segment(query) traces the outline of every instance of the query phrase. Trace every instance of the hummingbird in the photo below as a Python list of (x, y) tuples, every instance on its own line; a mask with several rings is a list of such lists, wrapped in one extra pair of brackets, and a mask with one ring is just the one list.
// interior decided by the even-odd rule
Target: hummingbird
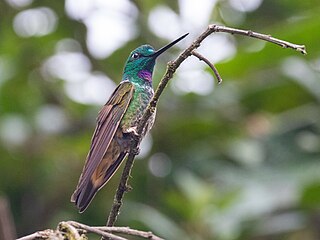
[[(132, 134), (137, 135), (137, 125), (154, 94), (152, 86), (152, 75), (157, 57), (187, 36), (187, 33), (156, 51), (151, 45), (144, 45), (140, 46), (131, 52), (127, 60), (124, 68), (122, 80), (98, 114), (96, 126), (91, 140), (91, 144), (82, 173), (81, 173), (78, 184), (71, 198), (71, 203), (73, 201), (81, 214), (86, 209), (96, 194), (108, 181), (115, 173), (130, 150), (130, 144), (132, 140)], [(154, 122), (155, 116), (155, 112), (148, 121), (142, 132), (141, 137), (143, 137), (151, 128)]]

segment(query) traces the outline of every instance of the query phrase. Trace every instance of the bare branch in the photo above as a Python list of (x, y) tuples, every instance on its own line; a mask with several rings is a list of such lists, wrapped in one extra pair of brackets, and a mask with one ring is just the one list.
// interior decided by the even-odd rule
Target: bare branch
[(209, 60), (199, 53), (197, 51), (193, 50), (191, 53), (201, 61), (203, 61), (211, 68), (215, 75), (217, 79), (219, 85), (222, 81), (222, 79), (218, 71), (214, 65), (215, 64), (212, 64)]
[(209, 25), (209, 27), (212, 31), (213, 32), (222, 32), (247, 36), (250, 37), (255, 38), (269, 42), (276, 44), (284, 48), (290, 48), (295, 50), (298, 51), (303, 54), (307, 54), (306, 50), (305, 45), (299, 45), (275, 38), (269, 35), (259, 33), (251, 31), (252, 30), (244, 30), (232, 28), (224, 26), (220, 26), (212, 24), (213, 25)]
[(114, 199), (114, 204), (113, 202), (112, 208), (109, 214), (106, 226), (110, 226), (109, 227), (113, 226), (115, 222), (120, 211), (120, 209), (122, 205), (122, 199), (125, 193), (130, 189), (131, 189), (128, 185), (128, 179), (130, 175), (131, 169), (134, 162), (135, 154), (138, 152), (133, 150), (133, 149), (137, 149), (138, 145), (138, 141), (137, 140), (137, 144), (133, 143), (129, 154), (123, 171), (121, 177)]
[(163, 240), (163, 239), (155, 235), (151, 232), (148, 232), (132, 229), (128, 227), (93, 227), (80, 223), (73, 221), (68, 221), (66, 222), (60, 222), (56, 230), (47, 229), (49, 230), (40, 231), (18, 239), (16, 240), (25, 240), (48, 239), (57, 239), (57, 240), (61, 239), (83, 240), (87, 239), (84, 233), (93, 233), (101, 236), (111, 240), (127, 240), (127, 238), (121, 237), (114, 234), (123, 234), (131, 236), (134, 236), (151, 240)]
[[(91, 227), (86, 225), (75, 222), (66, 222), (69, 224), (81, 230), (86, 230), (88, 232), (94, 233), (108, 239), (113, 240), (127, 240), (127, 239), (113, 234), (109, 231), (103, 230), (99, 228), (95, 227)], [(108, 230), (108, 227), (104, 227), (107, 228)]]
[(128, 227), (95, 227), (87, 226), (87, 225), (72, 221), (68, 221), (68, 223), (76, 228), (85, 230), (88, 232), (95, 233), (100, 235), (103, 236), (101, 233), (102, 232), (107, 233), (105, 232), (112, 233), (124, 234), (128, 235), (135, 236), (152, 240), (163, 240), (163, 239), (155, 235), (151, 232), (147, 232), (138, 230), (132, 229)]

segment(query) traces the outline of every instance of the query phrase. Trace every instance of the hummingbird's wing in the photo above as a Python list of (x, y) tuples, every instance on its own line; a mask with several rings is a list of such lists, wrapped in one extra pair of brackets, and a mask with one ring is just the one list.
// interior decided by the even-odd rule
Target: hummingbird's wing
[[(81, 175), (76, 189), (71, 198), (71, 202), (76, 202), (76, 204), (80, 210), (84, 207), (80, 207), (78, 203), (81, 202), (81, 198), (85, 198), (87, 196), (83, 196), (86, 194), (84, 190), (90, 182), (90, 179), (102, 160), (117, 130), (123, 116), (126, 111), (131, 100), (133, 95), (134, 89), (134, 85), (128, 81), (124, 81), (117, 87), (107, 102), (102, 109), (101, 109), (97, 118), (97, 124), (93, 136), (91, 140), (91, 146), (89, 152), (87, 156), (86, 162)], [(90, 201), (85, 204), (88, 205)]]

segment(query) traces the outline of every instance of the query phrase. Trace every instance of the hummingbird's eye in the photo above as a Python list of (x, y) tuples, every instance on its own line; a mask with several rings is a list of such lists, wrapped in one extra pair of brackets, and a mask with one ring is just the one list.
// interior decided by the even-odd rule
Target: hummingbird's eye
[(140, 54), (138, 53), (133, 53), (132, 56), (133, 59), (138, 59), (140, 56)]

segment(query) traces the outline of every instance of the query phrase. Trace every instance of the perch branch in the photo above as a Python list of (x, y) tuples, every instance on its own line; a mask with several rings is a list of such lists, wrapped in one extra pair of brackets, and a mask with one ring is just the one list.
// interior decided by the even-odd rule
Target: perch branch
[(87, 226), (87, 225), (72, 221), (68, 221), (67, 223), (78, 229), (86, 230), (88, 232), (94, 233), (98, 234), (102, 236), (101, 232), (106, 233), (106, 232), (111, 233), (124, 234), (128, 235), (135, 236), (152, 240), (163, 240), (163, 239), (159, 237), (154, 235), (152, 232), (148, 232), (132, 229), (128, 227), (95, 227)]
[(163, 239), (155, 235), (151, 232), (148, 232), (132, 229), (128, 227), (94, 227), (73, 221), (69, 221), (65, 222), (60, 222), (56, 230), (55, 231), (50, 229), (37, 232), (21, 238), (16, 240), (32, 240), (41, 239), (72, 240), (83, 240), (87, 239), (84, 233), (93, 233), (107, 238), (111, 240), (128, 240), (127, 238), (114, 235), (117, 234), (121, 234), (138, 237), (151, 240), (163, 240)]
[(217, 69), (209, 60), (199, 53), (197, 51), (193, 50), (191, 53), (201, 61), (203, 61), (211, 68), (215, 75), (217, 79), (219, 85), (222, 81), (222, 79)]
[[(185, 49), (180, 54), (174, 61), (170, 61), (167, 65), (167, 69), (158, 86), (153, 97), (148, 106), (143, 116), (140, 120), (138, 125), (137, 132), (141, 135), (142, 131), (148, 120), (154, 111), (158, 102), (159, 98), (169, 81), (173, 76), (177, 69), (183, 61), (184, 61), (190, 56), (195, 54), (194, 50), (198, 48), (204, 39), (208, 37), (211, 33), (222, 32), (233, 34), (237, 34), (259, 39), (276, 44), (284, 48), (290, 48), (300, 52), (303, 54), (306, 54), (306, 49), (304, 45), (299, 45), (295, 44), (272, 37), (268, 35), (263, 34), (254, 32), (250, 30), (243, 30), (220, 26), (212, 24), (197, 38), (193, 41), (191, 45)], [(107, 226), (113, 226), (115, 222), (120, 211), (121, 206), (124, 193), (128, 191), (127, 185), (134, 159), (138, 151), (137, 150), (141, 139), (139, 138), (132, 142), (131, 149), (128, 156), (126, 164), (122, 173), (121, 179), (117, 190), (115, 195), (114, 202), (108, 217)]]

